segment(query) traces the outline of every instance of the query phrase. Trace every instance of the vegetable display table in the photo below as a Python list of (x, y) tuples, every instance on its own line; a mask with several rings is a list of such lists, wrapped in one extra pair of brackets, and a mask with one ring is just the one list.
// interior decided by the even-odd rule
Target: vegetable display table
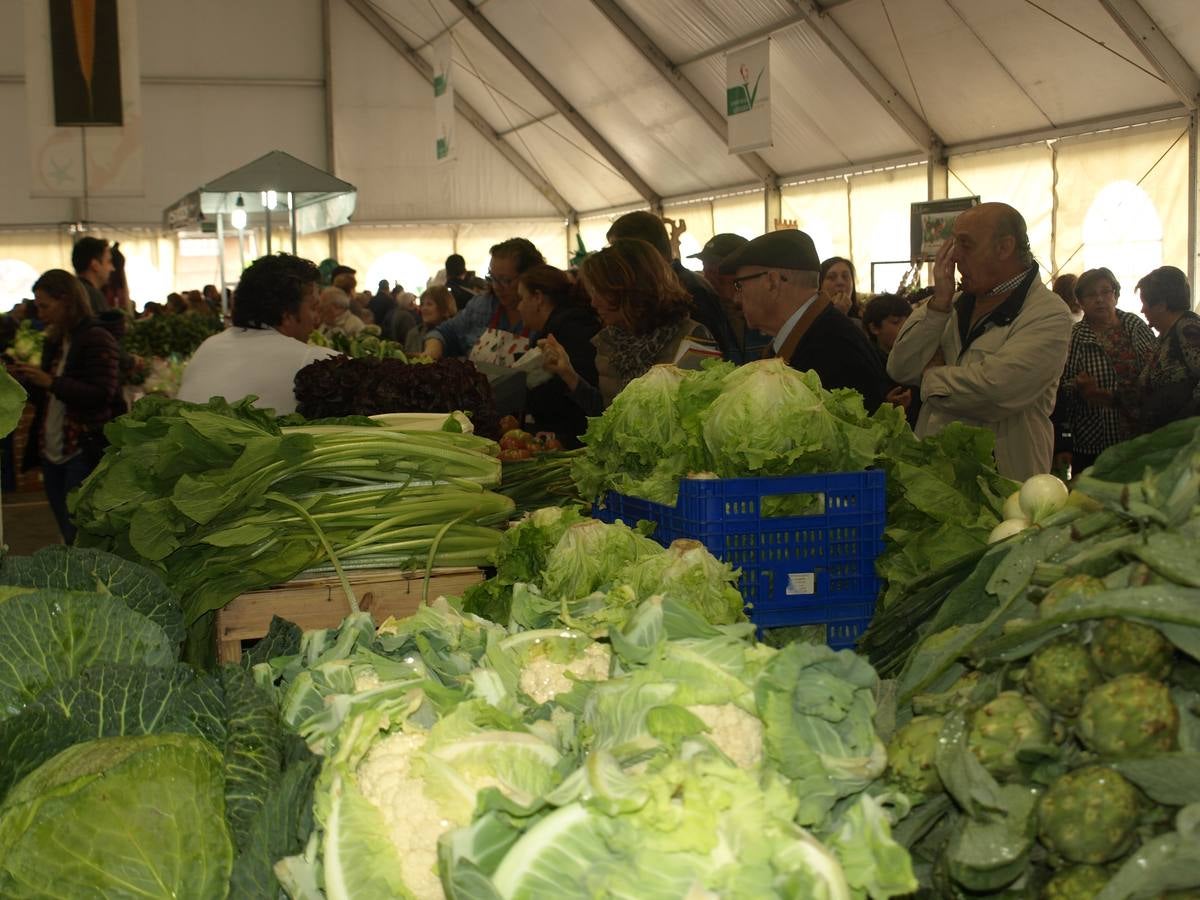
[[(243, 641), (265, 637), (274, 615), (289, 620), (305, 630), (338, 627), (350, 610), (343, 588), (335, 575), (299, 578), (270, 589), (244, 593), (216, 612), (217, 651), (220, 662), (236, 662), (241, 658)], [(377, 625), (390, 616), (402, 617), (412, 614), (424, 600), (459, 595), (468, 587), (484, 579), (479, 568), (447, 568), (432, 570), (426, 592), (425, 572), (393, 569), (365, 569), (346, 573), (362, 611), (371, 613)]]

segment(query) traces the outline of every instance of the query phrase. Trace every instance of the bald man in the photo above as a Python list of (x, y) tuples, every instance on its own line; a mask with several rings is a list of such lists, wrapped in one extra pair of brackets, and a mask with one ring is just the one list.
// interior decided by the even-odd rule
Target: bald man
[[(919, 384), (923, 403), (916, 430), (918, 437), (933, 435), (954, 420), (994, 431), (997, 468), (1005, 476), (1018, 480), (1050, 471), (1055, 434), (1049, 418), (1068, 351), (1072, 322), (1068, 308), (1038, 279), (1038, 266), (1031, 254), (1026, 223), (1019, 212), (1005, 203), (986, 203), (959, 214), (951, 238), (940, 247), (934, 263), (934, 296), (905, 322), (888, 360), (888, 374), (899, 384)], [(955, 268), (961, 277), (961, 290), (955, 290)]]

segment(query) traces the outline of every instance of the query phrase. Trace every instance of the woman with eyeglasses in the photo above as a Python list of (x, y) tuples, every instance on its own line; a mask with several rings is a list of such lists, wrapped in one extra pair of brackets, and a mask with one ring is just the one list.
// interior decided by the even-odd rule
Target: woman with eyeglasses
[[(490, 248), (491, 258), (489, 266), (488, 290), (475, 296), (458, 314), (427, 333), (423, 351), (435, 360), (445, 356), (475, 358), (482, 349), (479, 341), (486, 336), (493, 339), (497, 334), (510, 335), (527, 345), (532, 332), (521, 319), (517, 308), (520, 300), (517, 287), (519, 276), (533, 266), (545, 263), (543, 256), (531, 242), (523, 238), (511, 238)], [(486, 358), (486, 362), (504, 363), (501, 359)]]
[(1121, 285), (1109, 269), (1102, 267), (1085, 271), (1076, 282), (1075, 293), (1083, 312), (1083, 319), (1074, 325), (1067, 359), (1061, 383), (1059, 403), (1065, 406), (1064, 412), (1071, 436), (1071, 468), (1075, 474), (1093, 464), (1097, 456), (1108, 447), (1137, 434), (1137, 403), (1139, 378), (1153, 352), (1155, 339), (1148, 326), (1137, 316), (1117, 309)]
[(1177, 420), (1200, 415), (1200, 318), (1192, 309), (1192, 293), (1186, 274), (1174, 266), (1162, 266), (1143, 277), (1135, 287), (1141, 297), (1143, 314), (1159, 336), (1142, 376), (1138, 411), (1142, 431), (1151, 431)]
[(696, 368), (704, 358), (720, 359), (720, 352), (707, 328), (691, 319), (691, 298), (665, 260), (653, 246), (639, 239), (619, 238), (600, 251), (585, 258), (579, 268), (579, 278), (601, 323), (595, 338), (597, 379), (595, 385), (580, 377), (564, 347), (551, 336), (543, 342), (544, 368), (562, 379), (573, 401), (589, 416), (599, 415), (629, 382), (647, 373), (654, 364), (666, 363)]

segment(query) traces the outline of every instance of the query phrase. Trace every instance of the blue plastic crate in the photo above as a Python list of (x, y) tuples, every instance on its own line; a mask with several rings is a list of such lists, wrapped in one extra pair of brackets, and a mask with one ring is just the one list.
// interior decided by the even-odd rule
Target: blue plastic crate
[[(675, 508), (610, 492), (593, 514), (605, 522), (647, 520), (656, 524), (654, 537), (666, 546), (680, 537), (698, 540), (716, 557), (741, 570), (740, 586), (751, 620), (762, 628), (811, 624), (827, 624), (827, 642), (834, 647), (851, 647), (871, 621), (880, 587), (873, 563), (882, 551), (886, 513), (885, 474), (880, 470), (859, 472), (738, 479), (683, 479)], [(808, 514), (776, 516), (780, 499), (798, 496)]]

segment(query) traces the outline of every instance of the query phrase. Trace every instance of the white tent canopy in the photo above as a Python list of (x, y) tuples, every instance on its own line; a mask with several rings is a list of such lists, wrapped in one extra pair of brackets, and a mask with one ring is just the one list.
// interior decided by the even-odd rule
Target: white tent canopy
[[(565, 264), (578, 236), (593, 250), (619, 212), (647, 207), (687, 221), (688, 247), (721, 230), (755, 235), (786, 219), (812, 232), (821, 253), (852, 256), (865, 287), (873, 271), (886, 287), (907, 258), (909, 203), (969, 194), (1011, 202), (1026, 215), (1046, 274), (1106, 263), (1126, 279), (1147, 263), (1177, 265), (1195, 275), (1200, 29), (1196, 0), (255, 0), (136, 0), (136, 10), (144, 113), (144, 196), (93, 198), (85, 205), (99, 230), (118, 235), (144, 267), (194, 279), (201, 247), (163, 234), (160, 211), (206, 176), (277, 147), (358, 187), (357, 211), (329, 247), (301, 241), (301, 251), (323, 258), (330, 251), (374, 278), (425, 279), (454, 251), (479, 268), (491, 244), (518, 233), (529, 237), (557, 264)], [(23, 145), (0, 146), (0, 192), (8, 201), (0, 235), (0, 281), (5, 259), (25, 259), (33, 269), (61, 258), (63, 251), (35, 234), (77, 220), (79, 203), (29, 196)], [(725, 53), (767, 36), (771, 39), (773, 144), (755, 154), (729, 155), (724, 114)], [(436, 52), (447, 40), (453, 51), (458, 151), (452, 163), (435, 160), (432, 74)], [(0, 8), (0, 59), (30, 61), (39, 48), (22, 47), (21, 3)], [(0, 73), (0, 110), (23, 121), (23, 75)]]

